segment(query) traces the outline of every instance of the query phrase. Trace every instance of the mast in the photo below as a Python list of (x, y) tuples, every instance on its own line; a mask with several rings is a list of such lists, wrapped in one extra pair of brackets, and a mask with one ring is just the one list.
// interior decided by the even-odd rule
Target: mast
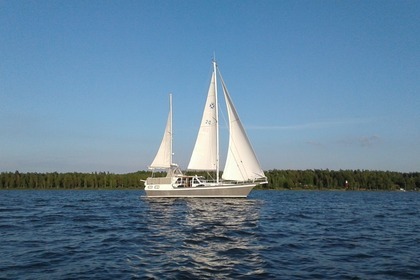
[(217, 90), (218, 86), (217, 85), (217, 72), (216, 74), (217, 69), (217, 65), (215, 59), (213, 59), (213, 70), (215, 78), (213, 79), (215, 79), (214, 84), (215, 82), (215, 98), (216, 122), (216, 182), (219, 183), (219, 173), (220, 169), (219, 156), (219, 122), (218, 118), (219, 118), (218, 108), (218, 104), (217, 95), (218, 97)]
[(170, 166), (174, 165), (173, 164), (173, 135), (172, 118), (173, 120), (172, 111), (172, 93), (169, 93), (169, 104), (170, 126), (169, 130), (170, 136)]

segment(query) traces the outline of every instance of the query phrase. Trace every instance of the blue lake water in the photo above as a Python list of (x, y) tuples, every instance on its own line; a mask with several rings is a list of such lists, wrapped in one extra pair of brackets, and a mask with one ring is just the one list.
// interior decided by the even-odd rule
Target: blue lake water
[(248, 199), (146, 199), (142, 191), (103, 191), (0, 191), (0, 279), (254, 279), (258, 278), (279, 279), (420, 279), (420, 193), (402, 192), (257, 191), (253, 191)]

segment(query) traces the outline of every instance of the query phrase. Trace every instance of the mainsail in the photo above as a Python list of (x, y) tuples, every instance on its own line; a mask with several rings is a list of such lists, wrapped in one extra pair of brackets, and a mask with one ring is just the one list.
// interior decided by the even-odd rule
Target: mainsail
[(213, 171), (217, 170), (217, 124), (217, 106), (216, 83), (216, 77), (213, 71), (209, 88), (201, 123), (194, 148), (188, 167), (189, 170), (200, 170)]
[(265, 177), (263, 170), (262, 170), (239, 118), (238, 114), (234, 106), (231, 98), (222, 77), (220, 76), (228, 113), (229, 125), (229, 142), (227, 158), (222, 178), (226, 180), (244, 181), (260, 179)]
[(171, 168), (172, 160), (172, 95), (170, 95), (170, 106), (169, 113), (165, 130), (162, 141), (160, 145), (159, 149), (152, 163), (149, 167), (151, 169), (166, 169)]

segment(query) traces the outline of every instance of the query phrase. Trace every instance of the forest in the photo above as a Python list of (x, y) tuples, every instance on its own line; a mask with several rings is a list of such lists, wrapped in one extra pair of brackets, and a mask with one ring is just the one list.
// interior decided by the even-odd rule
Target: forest
[[(267, 185), (259, 186), (255, 189), (323, 190), (399, 190), (416, 191), (420, 190), (420, 172), (403, 173), (399, 172), (383, 171), (355, 170), (341, 170), (337, 171), (329, 170), (275, 170), (264, 171), (269, 181)], [(59, 173), (55, 172), (47, 173), (21, 173), (17, 171), (13, 172), (4, 172), (0, 173), (0, 189), (143, 189), (143, 181), (152, 174), (148, 171), (141, 171), (124, 174), (117, 174), (106, 172), (82, 173), (75, 172), (67, 173)], [(164, 176), (166, 173), (155, 173), (155, 176)]]

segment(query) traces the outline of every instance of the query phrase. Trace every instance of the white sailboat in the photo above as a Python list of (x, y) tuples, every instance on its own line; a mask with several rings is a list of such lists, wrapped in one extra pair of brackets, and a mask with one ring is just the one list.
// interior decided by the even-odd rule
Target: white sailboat
[[(192, 155), (187, 170), (216, 172), (216, 180), (207, 180), (200, 176), (188, 176), (183, 174), (177, 164), (172, 162), (172, 98), (170, 94), (170, 107), (168, 119), (164, 135), (160, 146), (155, 158), (149, 168), (153, 170), (158, 169), (165, 169), (167, 173), (166, 177), (149, 177), (145, 182), (145, 192), (148, 197), (247, 197), (251, 190), (258, 184), (266, 184), (267, 180), (254, 152), (234, 106), (231, 98), (215, 61), (213, 61), (213, 71), (199, 131)], [(229, 141), (225, 166), (222, 177), (219, 178), (220, 169), (219, 146), (219, 113), (217, 96), (218, 86), (218, 77), (219, 75), (228, 113), (229, 131)]]

